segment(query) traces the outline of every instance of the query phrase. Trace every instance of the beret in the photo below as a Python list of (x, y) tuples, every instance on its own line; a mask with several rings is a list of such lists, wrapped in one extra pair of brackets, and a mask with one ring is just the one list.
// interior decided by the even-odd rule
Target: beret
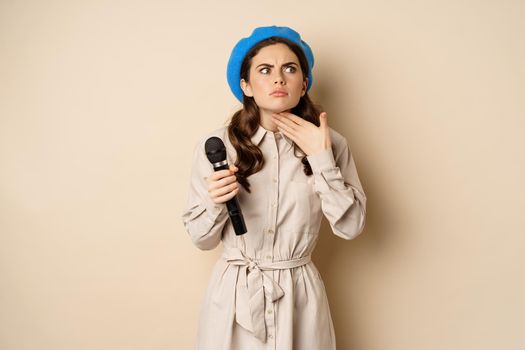
[(286, 38), (298, 45), (304, 52), (308, 62), (308, 81), (307, 92), (313, 83), (312, 70), (314, 63), (314, 58), (313, 53), (309, 45), (301, 39), (300, 34), (291, 28), (284, 26), (274, 26), (256, 27), (249, 37), (242, 38), (233, 48), (227, 64), (227, 80), (231, 90), (235, 97), (242, 103), (243, 101), (243, 92), (240, 86), (240, 72), (242, 63), (245, 57), (252, 47), (261, 41), (274, 36)]

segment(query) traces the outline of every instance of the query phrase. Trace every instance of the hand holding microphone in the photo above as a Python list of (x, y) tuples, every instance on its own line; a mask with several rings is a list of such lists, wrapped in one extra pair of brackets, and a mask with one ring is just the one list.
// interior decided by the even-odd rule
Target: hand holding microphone
[(226, 203), (230, 219), (236, 235), (241, 235), (247, 232), (246, 226), (244, 220), (239, 204), (235, 196), (238, 193), (239, 185), (233, 172), (238, 170), (235, 166), (229, 167), (226, 158), (226, 150), (223, 141), (217, 137), (209, 137), (205, 143), (205, 150), (207, 158), (212, 164), (215, 171), (208, 179), (208, 191), (210, 196), (215, 203)]
[(214, 202), (218, 204), (226, 202), (232, 198), (237, 194), (239, 189), (239, 185), (234, 174), (239, 169), (231, 164), (229, 170), (222, 170), (216, 171), (210, 175), (207, 179), (208, 185), (208, 192), (211, 198)]

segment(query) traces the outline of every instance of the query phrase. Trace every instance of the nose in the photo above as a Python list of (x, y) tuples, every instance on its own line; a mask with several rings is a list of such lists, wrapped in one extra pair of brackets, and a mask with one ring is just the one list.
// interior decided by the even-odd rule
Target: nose
[(278, 72), (276, 77), (275, 80), (275, 84), (279, 84), (284, 85), (285, 83), (285, 81), (283, 77), (281, 72)]

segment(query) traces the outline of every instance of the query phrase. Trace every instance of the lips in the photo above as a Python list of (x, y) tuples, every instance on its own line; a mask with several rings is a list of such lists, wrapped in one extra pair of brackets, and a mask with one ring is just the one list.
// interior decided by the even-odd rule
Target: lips
[(270, 94), (270, 95), (278, 97), (281, 96), (285, 96), (289, 94), (286, 91), (282, 90), (276, 90), (274, 91)]

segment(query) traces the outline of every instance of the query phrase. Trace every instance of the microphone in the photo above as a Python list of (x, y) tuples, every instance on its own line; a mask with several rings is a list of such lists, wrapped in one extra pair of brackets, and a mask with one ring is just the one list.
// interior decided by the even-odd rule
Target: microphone
[[(215, 171), (230, 169), (226, 158), (226, 150), (223, 141), (217, 137), (209, 137), (205, 143), (205, 150), (207, 158), (212, 164)], [(226, 202), (228, 213), (236, 235), (238, 236), (247, 232), (247, 231), (243, 216), (238, 202), (236, 196), (235, 196)]]

